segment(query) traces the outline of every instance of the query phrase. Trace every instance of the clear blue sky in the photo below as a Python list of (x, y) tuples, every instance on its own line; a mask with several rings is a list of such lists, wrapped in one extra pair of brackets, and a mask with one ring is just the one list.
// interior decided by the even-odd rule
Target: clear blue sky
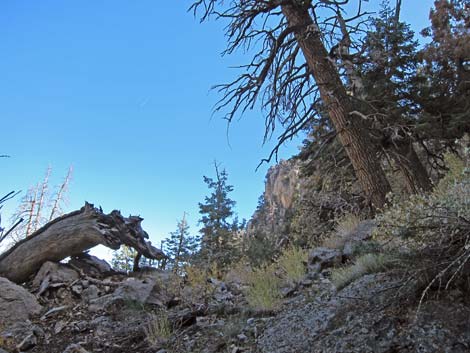
[[(250, 217), (263, 190), (266, 165), (254, 172), (258, 162), (269, 153), (272, 143), (262, 146), (263, 118), (259, 111), (250, 112), (230, 129), (230, 147), (227, 142), (225, 122), (217, 115), (211, 118), (213, 105), (219, 96), (209, 88), (214, 84), (229, 81), (236, 73), (227, 67), (245, 62), (242, 54), (232, 57), (221, 57), (220, 52), (224, 49), (223, 22), (199, 23), (187, 10), (191, 1), (122, 0), (78, 1), (43, 0), (39, 1), (3, 0), (0, 5), (0, 117), (2, 131), (0, 154), (10, 154), (11, 158), (1, 160), (2, 179), (0, 194), (19, 189), (24, 190), (41, 179), (48, 165), (52, 165), (54, 176), (53, 183), (58, 183), (70, 165), (74, 166), (74, 176), (70, 189), (68, 211), (81, 207), (85, 200), (102, 206), (104, 210), (121, 209), (124, 214), (139, 214), (146, 219), (143, 224), (155, 243), (172, 231), (184, 211), (188, 212), (192, 233), (197, 232), (198, 206), (208, 191), (202, 179), (203, 175), (213, 176), (213, 160), (218, 160), (227, 170), (240, 217)], [(431, 0), (404, 0), (402, 15), (417, 30), (426, 26)], [(295, 153), (300, 142), (296, 140), (284, 147), (279, 155), (285, 159)], [(11, 200), (6, 213), (17, 205)], [(369, 1), (370, 6), (376, 8), (379, 1)]]

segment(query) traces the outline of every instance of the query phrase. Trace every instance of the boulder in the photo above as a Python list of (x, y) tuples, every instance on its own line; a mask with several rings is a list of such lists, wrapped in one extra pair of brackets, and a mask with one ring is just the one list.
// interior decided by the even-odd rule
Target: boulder
[(66, 284), (71, 283), (79, 279), (79, 275), (76, 271), (64, 264), (51, 262), (49, 261), (43, 264), (38, 272), (35, 277), (32, 284), (34, 288), (39, 288), (38, 295), (40, 295), (46, 291), (49, 286), (53, 285), (56, 287), (61, 284), (65, 285)]
[(375, 230), (377, 226), (375, 220), (365, 220), (360, 222), (358, 226), (351, 232), (345, 236), (346, 240), (344, 244), (343, 251), (343, 255), (348, 258), (352, 257), (358, 246), (371, 239), (373, 231)]
[(21, 286), (17, 285), (5, 278), (0, 277), (0, 313), (1, 323), (6, 326), (19, 321), (25, 321), (33, 315), (39, 314), (42, 309), (41, 305), (37, 301), (35, 297)]
[(90, 298), (90, 309), (94, 311), (103, 310), (112, 310), (127, 303), (131, 304), (146, 305), (154, 305), (162, 307), (166, 306), (171, 297), (167, 295), (158, 281), (148, 279), (142, 280), (135, 278), (128, 278), (119, 285), (113, 293), (99, 297), (94, 299)]
[(28, 320), (23, 320), (25, 321), (20, 321), (10, 326), (6, 329), (0, 332), (0, 342), (5, 342), (9, 349), (14, 347), (14, 351), (22, 352), (30, 349), (36, 346), (40, 342), (44, 339), (45, 335), (44, 331), (38, 326), (33, 324)]
[(79, 269), (89, 276), (94, 277), (101, 277), (105, 275), (110, 274), (114, 272), (111, 266), (104, 260), (100, 259), (95, 256), (90, 255), (86, 253), (83, 253), (70, 259), (68, 263), (74, 267)]
[(342, 263), (342, 254), (340, 250), (323, 247), (319, 247), (314, 249), (309, 253), (308, 260), (308, 268), (310, 272), (318, 273), (327, 268), (338, 266)]

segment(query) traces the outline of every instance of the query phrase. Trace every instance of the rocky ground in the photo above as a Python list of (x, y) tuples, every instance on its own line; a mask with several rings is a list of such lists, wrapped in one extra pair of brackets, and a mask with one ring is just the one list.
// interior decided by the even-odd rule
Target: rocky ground
[[(32, 280), (20, 286), (0, 277), (0, 352), (42, 352), (46, 353), (79, 352), (142, 352), (175, 353), (185, 352), (274, 353), (326, 352), (470, 352), (470, 305), (466, 293), (456, 290), (437, 296), (431, 294), (418, 311), (419, 289), (412, 281), (405, 282), (402, 274), (391, 272), (365, 275), (338, 291), (330, 281), (330, 268), (346, 260), (351, 244), (346, 244), (343, 251), (317, 247), (311, 251), (305, 276), (301, 281), (283, 289), (284, 298), (278, 310), (266, 312), (249, 309), (244, 293), (244, 285), (234, 276), (224, 282), (211, 278), (205, 278), (204, 292), (179, 282), (175, 291), (174, 277), (169, 273), (154, 269), (146, 269), (130, 275), (115, 272), (103, 261), (91, 256), (73, 259), (67, 264), (46, 262)], [(355, 240), (364, 242), (370, 234), (371, 223), (359, 228)]]

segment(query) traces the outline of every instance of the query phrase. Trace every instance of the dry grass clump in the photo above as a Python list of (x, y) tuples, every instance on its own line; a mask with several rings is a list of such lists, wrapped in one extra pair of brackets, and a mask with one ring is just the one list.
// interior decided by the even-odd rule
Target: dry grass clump
[(382, 272), (388, 268), (393, 262), (391, 258), (382, 254), (365, 254), (365, 255), (358, 257), (355, 261), (353, 265), (345, 267), (337, 268), (332, 271), (331, 278), (332, 282), (338, 290), (343, 288), (357, 279), (367, 274)]
[(160, 342), (165, 341), (171, 336), (172, 332), (172, 328), (167, 315), (163, 310), (158, 312), (149, 314), (149, 318), (144, 329), (146, 339), (151, 345), (155, 345)]
[(349, 235), (356, 230), (362, 219), (357, 215), (353, 213), (349, 213), (338, 219), (335, 229), (335, 232), (330, 236), (322, 240), (322, 246), (327, 247), (333, 249), (342, 249), (348, 239), (348, 235)]
[(250, 261), (243, 258), (236, 263), (228, 270), (223, 279), (224, 282), (231, 283), (236, 282), (242, 285), (246, 285), (249, 283), (252, 270), (248, 263)]
[(292, 247), (285, 250), (278, 259), (277, 263), (284, 275), (286, 280), (290, 282), (298, 282), (304, 277), (306, 270), (305, 263), (306, 265), (308, 255), (308, 251), (299, 247)]
[(361, 218), (357, 215), (353, 213), (349, 213), (347, 214), (346, 214), (338, 220), (335, 229), (336, 234), (344, 237), (356, 230), (361, 221)]
[(281, 280), (277, 275), (274, 265), (270, 265), (265, 267), (253, 270), (249, 276), (249, 287), (246, 294), (248, 303), (250, 307), (257, 310), (270, 311), (277, 309), (279, 307), (281, 300), (281, 291), (280, 293)]

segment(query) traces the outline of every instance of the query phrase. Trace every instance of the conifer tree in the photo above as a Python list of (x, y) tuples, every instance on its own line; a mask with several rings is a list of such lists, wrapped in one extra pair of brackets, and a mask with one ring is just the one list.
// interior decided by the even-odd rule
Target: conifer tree
[(237, 254), (237, 250), (235, 245), (237, 233), (239, 228), (238, 222), (234, 214), (233, 209), (236, 203), (229, 197), (229, 193), (233, 191), (233, 186), (227, 184), (228, 173), (224, 170), (220, 171), (217, 163), (214, 163), (216, 175), (215, 179), (204, 176), (204, 180), (211, 192), (210, 196), (205, 197), (204, 203), (199, 203), (199, 212), (201, 215), (200, 223), (204, 226), (200, 229), (201, 237), (201, 248), (199, 252), (199, 258), (208, 265), (214, 262), (220, 267), (223, 268), (233, 261)]
[(173, 232), (171, 232), (169, 237), (164, 240), (165, 248), (165, 254), (169, 257), (168, 263), (175, 273), (179, 273), (182, 266), (190, 261), (190, 257), (195, 253), (198, 245), (198, 241), (197, 237), (191, 236), (189, 232), (189, 226), (186, 219), (186, 213), (184, 213), (183, 217), (177, 224), (177, 229)]
[(421, 54), (423, 65), (421, 73), (425, 83), (417, 90), (419, 102), (423, 109), (418, 125), (421, 133), (427, 137), (445, 143), (445, 145), (452, 146), (455, 140), (470, 130), (470, 0), (436, 0), (434, 7), (430, 13), (431, 26), (422, 31), (423, 35), (433, 40), (426, 45)]
[(426, 170), (417, 155), (413, 146), (416, 136), (414, 129), (416, 122), (416, 115), (419, 110), (419, 106), (414, 99), (414, 93), (418, 82), (416, 75), (419, 66), (418, 55), (418, 43), (414, 38), (414, 34), (408, 25), (399, 20), (399, 8), (392, 9), (388, 6), (388, 2), (383, 2), (379, 17), (372, 19), (372, 27), (365, 37), (362, 54), (357, 61), (357, 74), (360, 78), (361, 86), (361, 92), (355, 92), (362, 103), (360, 111), (369, 112), (368, 116), (373, 118), (376, 137), (379, 143), (379, 149), (384, 151), (402, 173), (408, 192), (413, 193), (430, 190), (432, 186)]
[(119, 250), (113, 252), (113, 256), (111, 262), (112, 267), (116, 270), (125, 272), (127, 273), (132, 271), (134, 264), (134, 260), (137, 255), (136, 250), (132, 248), (125, 245), (122, 245)]

